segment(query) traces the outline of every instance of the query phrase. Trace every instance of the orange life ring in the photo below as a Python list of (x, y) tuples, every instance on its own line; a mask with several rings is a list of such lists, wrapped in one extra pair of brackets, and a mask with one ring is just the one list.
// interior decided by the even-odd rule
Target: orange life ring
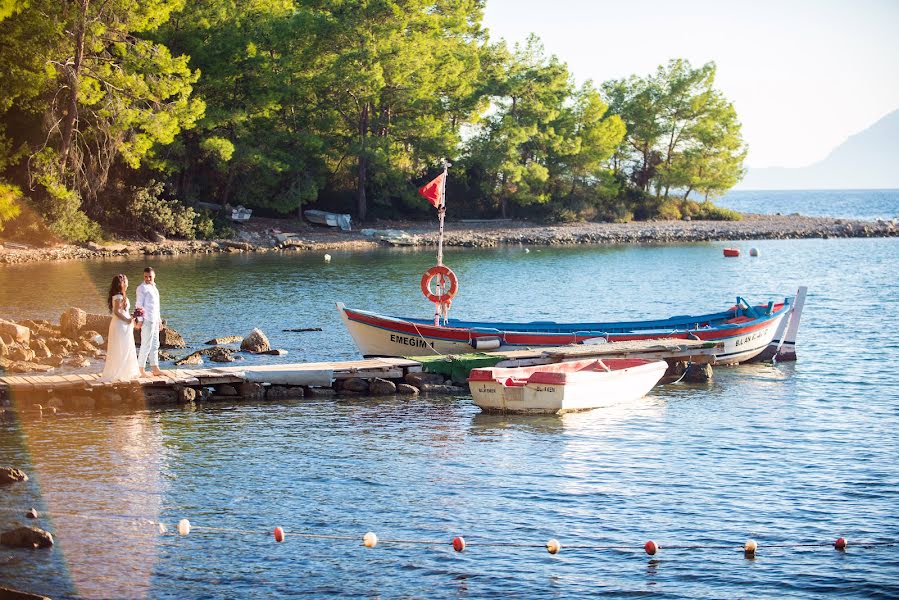
[[(428, 269), (423, 275), (421, 279), (421, 289), (425, 297), (432, 302), (439, 304), (448, 304), (456, 294), (458, 290), (458, 281), (453, 271), (444, 265), (438, 265)], [(431, 281), (439, 276), (438, 287), (448, 281), (450, 286), (444, 293), (439, 295), (431, 292), (430, 287)]]

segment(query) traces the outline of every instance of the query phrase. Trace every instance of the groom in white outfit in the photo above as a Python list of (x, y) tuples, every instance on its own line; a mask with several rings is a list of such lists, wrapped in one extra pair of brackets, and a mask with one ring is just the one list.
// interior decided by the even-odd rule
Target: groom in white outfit
[(143, 274), (144, 282), (137, 288), (136, 297), (136, 307), (143, 309), (143, 316), (138, 321), (142, 320), (140, 352), (138, 358), (138, 363), (141, 377), (149, 376), (144, 369), (149, 358), (152, 374), (157, 376), (163, 374), (158, 365), (159, 333), (162, 329), (162, 323), (160, 313), (160, 299), (158, 290), (155, 284), (155, 273), (152, 267), (146, 267)]

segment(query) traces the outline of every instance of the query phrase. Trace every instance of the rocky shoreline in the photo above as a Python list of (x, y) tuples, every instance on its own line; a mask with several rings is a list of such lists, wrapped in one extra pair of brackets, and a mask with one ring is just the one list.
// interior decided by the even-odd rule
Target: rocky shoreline
[[(562, 245), (598, 245), (668, 243), (774, 239), (890, 237), (899, 233), (897, 219), (869, 221), (795, 215), (747, 215), (740, 221), (653, 221), (622, 223), (578, 223), (549, 225), (509, 220), (459, 221), (446, 223), (444, 244), (449, 247), (494, 247), (504, 245), (551, 246)], [(167, 240), (159, 235), (155, 241), (125, 240), (110, 244), (89, 243), (84, 245), (62, 244), (45, 248), (29, 247), (8, 242), (0, 245), (0, 264), (138, 256), (255, 252), (298, 252), (337, 250), (361, 250), (396, 245), (427, 247), (437, 245), (437, 222), (376, 222), (372, 228), (346, 232), (311, 226), (296, 220), (257, 219), (253, 223), (239, 226), (235, 239), (208, 241)]]

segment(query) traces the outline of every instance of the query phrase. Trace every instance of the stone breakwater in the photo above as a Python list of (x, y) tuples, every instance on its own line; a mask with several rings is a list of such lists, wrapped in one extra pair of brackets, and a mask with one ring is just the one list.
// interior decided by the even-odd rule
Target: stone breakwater
[[(622, 223), (581, 223), (545, 225), (522, 221), (449, 222), (445, 227), (445, 246), (470, 247), (493, 247), (503, 245), (551, 246), (556, 245), (597, 245), (700, 242), (740, 240), (826, 238), (894, 237), (899, 231), (896, 220), (864, 221), (794, 215), (744, 215), (743, 221), (657, 221)], [(240, 230), (238, 240), (188, 241), (165, 240), (157, 242), (131, 241), (115, 244), (60, 245), (48, 248), (20, 248), (13, 244), (0, 246), (0, 264), (100, 258), (120, 256), (148, 256), (248, 252), (280, 252), (371, 249), (389, 244), (358, 232), (337, 232), (326, 229), (308, 230), (287, 239), (274, 229), (260, 231)], [(413, 246), (436, 246), (438, 237), (436, 222), (382, 222), (375, 225), (381, 229), (400, 229), (412, 235)]]
[[(856, 221), (817, 217), (746, 215), (743, 221), (660, 221), (621, 223), (580, 223), (559, 225), (537, 226), (525, 224), (494, 229), (490, 227), (472, 227), (466, 230), (460, 228), (461, 224), (446, 233), (445, 244), (450, 246), (485, 247), (516, 244), (539, 246), (568, 245), (596, 245), (707, 242), (712, 241), (777, 239), (885, 237), (896, 236), (899, 229), (895, 221)], [(419, 235), (424, 243), (436, 244), (437, 232)]]

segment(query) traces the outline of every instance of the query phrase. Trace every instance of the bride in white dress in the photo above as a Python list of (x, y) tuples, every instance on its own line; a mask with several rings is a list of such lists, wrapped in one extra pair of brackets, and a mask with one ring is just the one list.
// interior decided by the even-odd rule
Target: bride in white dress
[(133, 319), (129, 311), (130, 305), (126, 294), (128, 286), (127, 276), (120, 274), (113, 278), (108, 295), (108, 305), (112, 315), (108, 334), (106, 360), (101, 380), (110, 381), (137, 379), (139, 374), (133, 331)]

